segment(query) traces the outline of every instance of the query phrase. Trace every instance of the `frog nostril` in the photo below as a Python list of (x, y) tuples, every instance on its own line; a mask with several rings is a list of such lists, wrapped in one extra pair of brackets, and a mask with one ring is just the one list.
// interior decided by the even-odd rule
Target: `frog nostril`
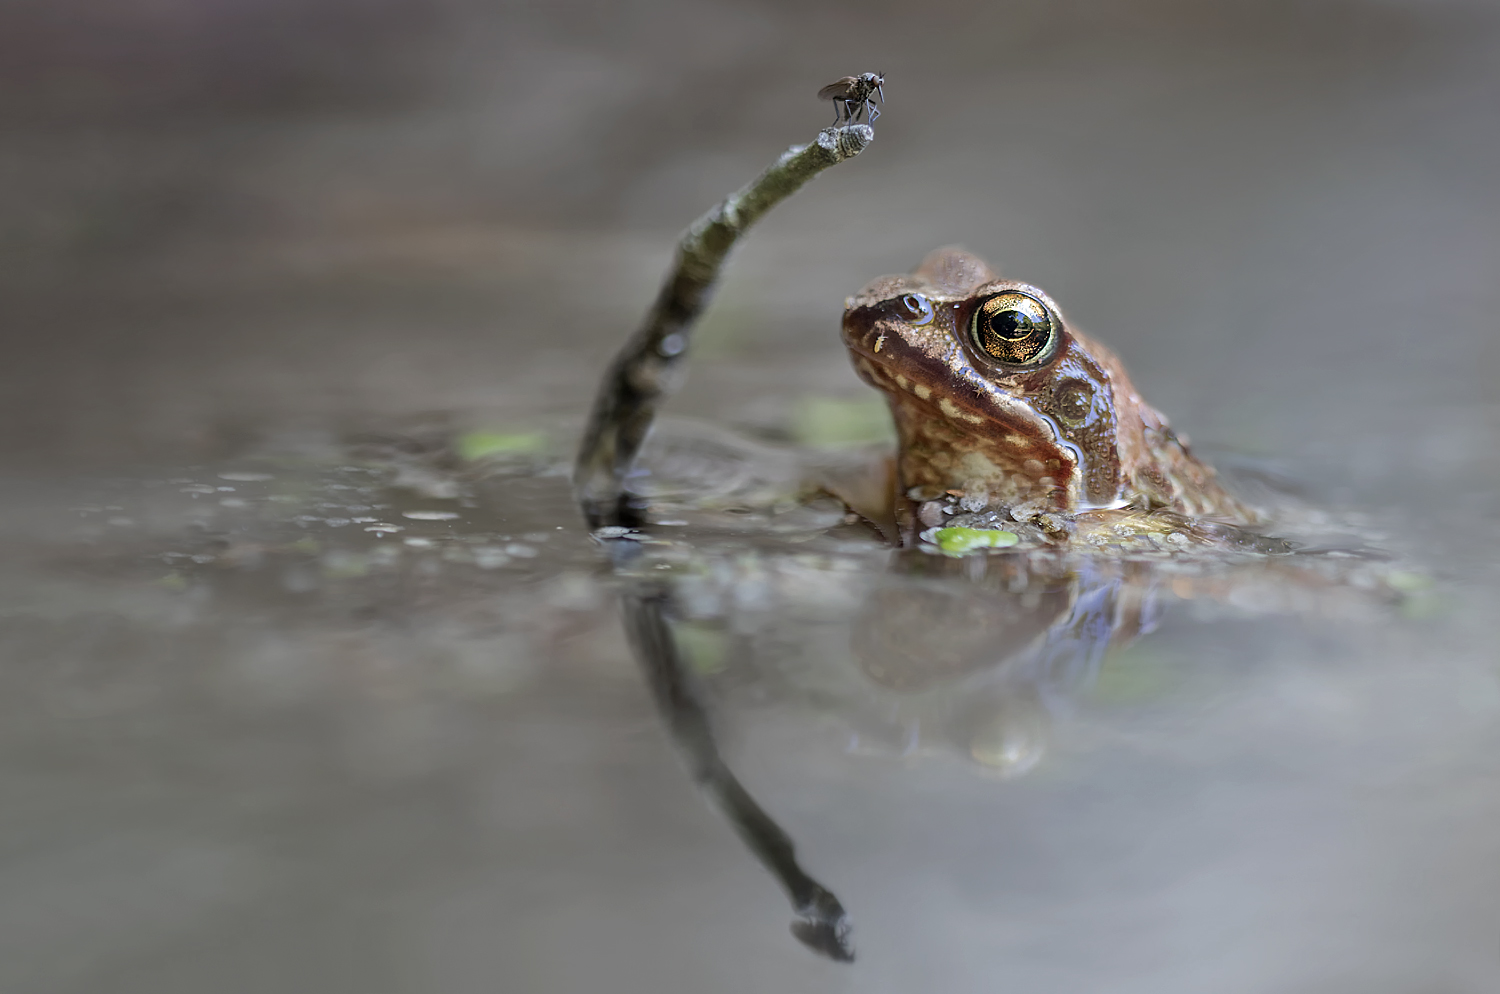
[(906, 294), (901, 297), (901, 303), (907, 313), (910, 323), (918, 325), (926, 324), (932, 320), (934, 315), (933, 309), (929, 301), (924, 296), (917, 294)]

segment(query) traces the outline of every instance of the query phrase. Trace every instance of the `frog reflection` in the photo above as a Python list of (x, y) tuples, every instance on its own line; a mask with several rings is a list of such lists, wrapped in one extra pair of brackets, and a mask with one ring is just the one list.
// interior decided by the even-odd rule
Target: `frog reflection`
[[(965, 752), (985, 769), (1013, 777), (1029, 771), (1043, 757), (1053, 721), (1094, 678), (1108, 648), (1151, 628), (1150, 576), (1135, 570), (1099, 569), (1060, 557), (996, 556), (957, 560), (911, 550), (898, 553), (883, 576), (866, 576), (864, 595), (843, 620), (849, 627), (849, 651), (859, 680), (836, 689), (826, 684), (809, 694), (859, 741), (883, 740), (895, 746), (906, 736), (920, 737), (923, 748), (944, 747)], [(717, 582), (730, 594), (744, 580), (707, 562), (673, 582), (654, 574), (653, 547), (627, 538), (609, 541), (628, 580), (624, 596), (626, 628), (666, 725), (687, 758), (695, 780), (706, 790), (755, 855), (789, 893), (796, 916), (792, 930), (808, 947), (837, 960), (853, 959), (849, 919), (834, 894), (800, 868), (790, 838), (742, 786), (719, 752), (701, 673), (695, 675), (672, 628), (687, 615), (683, 602), (703, 597), (689, 588)], [(727, 682), (774, 680), (753, 651), (747, 661), (753, 669)], [(727, 627), (744, 626), (731, 614), (717, 619)], [(819, 581), (815, 567), (797, 581)]]
[(1017, 555), (983, 555), (957, 559), (911, 551), (898, 554), (887, 577), (869, 593), (852, 625), (851, 647), (858, 667), (872, 687), (892, 695), (881, 714), (897, 716), (882, 728), (865, 716), (855, 726), (863, 738), (904, 738), (906, 747), (943, 748), (967, 753), (976, 763), (1005, 776), (1024, 775), (1042, 759), (1055, 715), (1068, 709), (1072, 700), (1093, 684), (1110, 646), (1121, 646), (1154, 628), (1159, 611), (1152, 573), (1135, 565), (1110, 570), (1081, 557), (1073, 561)]

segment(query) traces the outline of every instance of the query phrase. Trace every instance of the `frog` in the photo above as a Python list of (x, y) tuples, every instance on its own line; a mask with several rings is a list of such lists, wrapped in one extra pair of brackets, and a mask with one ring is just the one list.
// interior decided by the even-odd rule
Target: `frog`
[(886, 395), (898, 440), (891, 500), (902, 543), (910, 544), (923, 524), (931, 532), (939, 525), (991, 528), (1016, 526), (1040, 544), (1152, 548), (1244, 542), (1247, 530), (1264, 522), (1262, 514), (1233, 495), (1162, 414), (1142, 398), (1116, 354), (1072, 325), (1046, 291), (1027, 283), (1001, 278), (986, 261), (953, 245), (932, 251), (912, 273), (878, 277), (846, 301), (841, 335), (859, 377)]
[[(1115, 353), (1071, 325), (1053, 299), (1035, 285), (1001, 278), (978, 256), (951, 246), (933, 252), (910, 274), (879, 277), (846, 301), (841, 332), (857, 375), (885, 395), (896, 429), (896, 452), (785, 452), (772, 445), (678, 430), (683, 458), (659, 435), (628, 491), (647, 523), (674, 529), (702, 524), (697, 539), (622, 527), (594, 534), (612, 545), (627, 633), (665, 722), (701, 785), (791, 899), (794, 935), (808, 947), (839, 962), (854, 959), (849, 916), (835, 894), (802, 869), (791, 837), (739, 781), (716, 741), (710, 707), (727, 706), (733, 685), (795, 688), (847, 732), (850, 752), (891, 752), (907, 763), (926, 753), (964, 754), (985, 777), (1014, 778), (1035, 770), (1064, 730), (1074, 701), (1088, 696), (1112, 652), (1151, 632), (1172, 600), (1214, 599), (1243, 611), (1330, 614), (1383, 608), (1391, 602), (1379, 562), (1338, 549), (1298, 550), (1288, 541), (1261, 534), (1269, 516), (1233, 494), (1159, 411), (1144, 401)], [(992, 540), (955, 553), (941, 532), (987, 533)], [(862, 520), (897, 548), (892, 551), (851, 532)], [(846, 652), (825, 636), (830, 624), (848, 629)], [(737, 518), (717, 523), (704, 495)], [(723, 697), (695, 693), (699, 683), (718, 685)], [(831, 518), (797, 516), (832, 503)]]

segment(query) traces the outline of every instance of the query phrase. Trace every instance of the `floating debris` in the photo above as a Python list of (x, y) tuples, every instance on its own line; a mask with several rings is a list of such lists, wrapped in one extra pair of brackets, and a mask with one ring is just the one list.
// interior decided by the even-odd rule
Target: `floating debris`
[(411, 520), (430, 521), (440, 521), (455, 520), (461, 517), (460, 513), (449, 511), (414, 510), (402, 512), (402, 516)]
[(466, 461), (474, 461), (495, 456), (531, 455), (543, 451), (546, 447), (546, 436), (536, 432), (508, 432), (477, 430), (462, 434), (455, 439), (454, 448), (457, 454)]
[(941, 551), (948, 555), (960, 556), (976, 550), (991, 548), (1006, 548), (1016, 545), (1020, 539), (1016, 533), (1002, 530), (961, 527), (938, 528), (932, 535), (932, 539)]

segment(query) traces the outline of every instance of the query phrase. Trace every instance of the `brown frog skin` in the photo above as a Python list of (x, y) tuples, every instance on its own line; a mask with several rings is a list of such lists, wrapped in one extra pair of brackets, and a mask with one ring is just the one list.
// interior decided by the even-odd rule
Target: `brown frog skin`
[[(947, 494), (982, 495), (989, 505), (1010, 509), (1014, 520), (1040, 517), (1053, 525), (1066, 519), (1068, 533), (1168, 530), (1144, 525), (1147, 518), (1201, 520), (1229, 525), (1254, 524), (1257, 516), (1220, 486), (1213, 469), (1194, 457), (1163, 416), (1142, 400), (1113, 352), (1069, 326), (1055, 303), (1040, 288), (997, 277), (984, 261), (958, 248), (944, 248), (931, 253), (912, 274), (877, 278), (847, 302), (842, 335), (859, 376), (886, 393), (898, 433), (897, 474), (900, 492), (921, 501)], [(906, 507), (908, 538), (914, 509)]]

